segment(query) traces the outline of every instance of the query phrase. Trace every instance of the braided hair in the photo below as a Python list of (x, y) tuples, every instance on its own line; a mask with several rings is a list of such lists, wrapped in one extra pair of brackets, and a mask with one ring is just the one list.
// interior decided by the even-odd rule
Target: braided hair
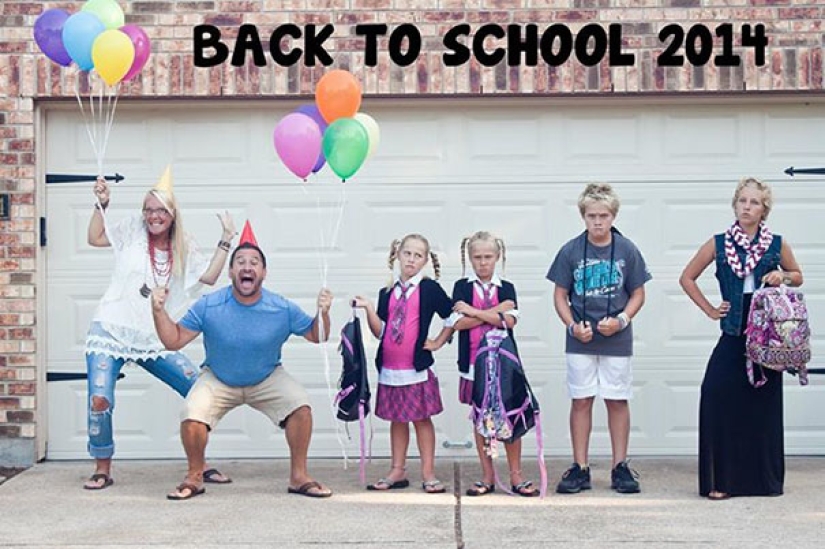
[(462, 278), (465, 274), (466, 268), (466, 258), (471, 252), (471, 247), (478, 242), (487, 242), (491, 243), (495, 246), (497, 253), (501, 256), (502, 264), (502, 273), (504, 272), (506, 261), (506, 248), (503, 239), (497, 237), (486, 231), (477, 231), (477, 232), (463, 239), (460, 246), (460, 251), (462, 270)]
[[(418, 240), (424, 244), (429, 258), (432, 262), (434, 273), (434, 277), (437, 281), (440, 276), (441, 266), (440, 261), (436, 253), (431, 250), (428, 240), (422, 235), (416, 233), (412, 233), (405, 236), (401, 239), (395, 239), (391, 242), (388, 260), (388, 267), (391, 272), (393, 271), (394, 262), (397, 260), (400, 251), (408, 240)], [(392, 287), (394, 280), (391, 275), (387, 288)]]

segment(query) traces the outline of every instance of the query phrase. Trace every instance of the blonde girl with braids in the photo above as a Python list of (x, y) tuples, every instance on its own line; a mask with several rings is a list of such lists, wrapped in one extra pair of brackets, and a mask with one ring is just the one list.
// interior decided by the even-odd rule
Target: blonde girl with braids
[[(513, 284), (501, 278), (497, 270), (499, 259), (504, 270), (506, 249), (503, 240), (485, 231), (479, 231), (462, 240), (460, 248), (463, 277), (466, 270), (466, 259), (469, 255), (471, 273), (456, 282), (453, 289), (453, 312), (447, 324), (459, 332), (459, 352), (458, 357), (459, 379), (459, 402), (471, 405), (473, 388), (473, 367), (484, 333), (505, 323), (510, 337), (513, 338), (513, 329), (518, 319), (516, 290)], [(522, 443), (520, 438), (510, 443), (505, 443), (505, 447), (510, 474), (510, 483), (514, 494), (530, 497), (539, 495), (539, 490), (521, 476), (521, 455)], [(474, 429), (476, 447), (482, 470), (482, 478), (466, 491), (467, 496), (481, 496), (495, 492), (495, 474), (493, 462), (484, 447), (484, 438)]]
[[(191, 298), (195, 297), (204, 284), (214, 285), (226, 261), (236, 229), (229, 213), (218, 215), (221, 225), (221, 237), (211, 258), (200, 252), (195, 242), (183, 230), (180, 211), (172, 187), (171, 171), (167, 168), (157, 185), (146, 193), (140, 213), (113, 222), (106, 213), (110, 202), (110, 189), (105, 179), (99, 177), (93, 189), (96, 199), (87, 230), (88, 244), (93, 247), (113, 249), (114, 265), (111, 281), (95, 312), (85, 344), (88, 384), (88, 450), (95, 463), (95, 471), (83, 486), (89, 490), (101, 490), (113, 485), (111, 469), (114, 446), (112, 417), (115, 406), (115, 382), (124, 364), (131, 362), (141, 367), (182, 396), (186, 396), (198, 377), (198, 370), (184, 353), (167, 351), (156, 335), (149, 297), (153, 287), (163, 287), (167, 294), (167, 311), (176, 316), (182, 313)], [(226, 483), (231, 481), (213, 468), (203, 472), (206, 482)]]
[[(391, 422), (391, 467), (388, 474), (366, 488), (380, 491), (408, 487), (409, 483), (406, 473), (406, 460), (410, 437), (409, 422), (414, 424), (421, 462), (422, 489), (428, 493), (442, 493), (447, 490), (435, 474), (435, 430), (431, 417), (443, 411), (438, 379), (434, 370), (432, 352), (441, 346), (451, 330), (444, 328), (436, 340), (427, 340), (430, 324), (435, 313), (444, 319), (450, 317), (452, 306), (450, 298), (436, 281), (440, 275), (440, 264), (427, 239), (420, 234), (410, 234), (399, 240), (394, 240), (390, 247), (388, 266), (395, 273), (390, 284), (379, 291), (377, 311), (368, 299), (357, 295), (353, 301), (354, 306), (365, 309), (371, 333), (380, 340), (376, 358), (376, 366), (379, 372), (375, 411), (377, 417)], [(422, 272), (427, 262), (431, 260), (436, 280), (425, 277)], [(398, 270), (393, 269), (397, 260)]]

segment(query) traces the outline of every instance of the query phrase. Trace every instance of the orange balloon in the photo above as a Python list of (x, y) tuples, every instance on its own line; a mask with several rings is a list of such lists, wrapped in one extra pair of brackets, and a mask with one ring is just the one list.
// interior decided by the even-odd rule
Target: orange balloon
[(337, 69), (324, 74), (316, 86), (315, 98), (318, 109), (326, 122), (331, 123), (338, 118), (347, 117), (353, 117), (360, 107), (362, 93), (360, 84), (352, 74), (344, 70)]

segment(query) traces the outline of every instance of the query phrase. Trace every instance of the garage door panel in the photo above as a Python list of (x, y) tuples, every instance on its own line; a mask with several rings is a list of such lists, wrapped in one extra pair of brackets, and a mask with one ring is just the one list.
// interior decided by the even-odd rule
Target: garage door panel
[(70, 361), (76, 357), (83, 357), (86, 334), (95, 311), (104, 286), (108, 283), (108, 279), (80, 285), (73, 281), (67, 280), (61, 284), (57, 283), (52, 283), (47, 310), (48, 318), (59, 318), (62, 328), (55, 331), (47, 341), (47, 360)]
[(50, 404), (48, 408), (49, 432), (48, 455), (49, 459), (76, 459), (84, 456), (87, 442), (86, 406), (87, 392), (87, 385), (85, 380), (79, 381), (70, 381), (52, 382), (48, 385)]
[[(702, 244), (712, 236), (714, 229), (720, 232), (725, 225), (730, 223), (731, 209), (728, 202), (722, 197), (711, 199), (697, 196), (695, 200), (688, 201), (683, 199), (676, 201), (664, 200), (663, 209), (663, 219), (667, 221), (663, 225), (661, 240), (664, 245), (663, 255), (668, 260), (668, 264), (684, 266)], [(704, 192), (697, 190), (698, 196)], [(729, 192), (728, 200), (733, 192)]]
[(465, 221), (464, 225), (468, 227), (467, 236), (478, 230), (491, 230), (484, 227), (497, 226), (496, 235), (502, 238), (505, 243), (508, 261), (513, 258), (514, 253), (532, 252), (533, 258), (536, 251), (544, 252), (546, 236), (549, 232), (546, 211), (547, 205), (541, 201), (520, 202), (500, 201), (494, 203), (486, 202), (477, 202), (475, 200), (466, 202), (460, 207), (462, 220)]
[[(811, 330), (812, 360), (812, 365), (825, 369), (825, 278), (818, 277), (814, 278), (810, 278), (806, 277), (804, 284), (801, 289), (804, 293), (809, 316), (809, 322)], [(825, 380), (820, 375), (819, 379)]]
[[(248, 155), (251, 138), (246, 120), (230, 120), (206, 122), (198, 120), (192, 121), (173, 121), (171, 129), (172, 157), (177, 162), (195, 162), (201, 165), (217, 164), (222, 165), (237, 163), (243, 163), (249, 160)], [(200, 136), (208, 137), (193, 140), (193, 136)]]
[(825, 264), (825, 247), (823, 243), (821, 229), (814, 229), (811, 220), (821, 220), (815, 225), (821, 225), (822, 213), (825, 209), (825, 185), (821, 185), (816, 194), (806, 199), (801, 197), (788, 200), (783, 197), (784, 193), (774, 199), (777, 206), (770, 216), (770, 223), (772, 230), (782, 234), (792, 246), (797, 259), (803, 267), (813, 264), (821, 265)]
[(742, 119), (737, 115), (726, 116), (716, 113), (695, 115), (668, 115), (664, 117), (664, 137), (662, 141), (664, 148), (664, 161), (677, 163), (692, 162), (701, 162), (705, 164), (714, 164), (736, 162), (744, 154), (745, 148), (742, 142), (743, 134), (741, 127)]
[[(520, 116), (504, 119), (500, 112), (497, 116), (488, 116), (484, 118), (473, 117), (468, 120), (466, 129), (468, 133), (468, 160), (475, 164), (493, 167), (509, 166), (510, 162), (502, 163), (502, 160), (530, 163), (544, 163), (541, 120), (534, 117)], [(499, 131), (504, 122), (509, 129), (506, 134)], [(513, 139), (513, 134), (517, 135), (518, 139)]]
[[(381, 121), (382, 135), (392, 135), (393, 139), (384, 139), (381, 144), (380, 151), (380, 159), (387, 164), (393, 164), (396, 169), (418, 167), (422, 168), (424, 173), (438, 172), (446, 168), (442, 164), (448, 146), (446, 141), (453, 135), (448, 120), (431, 114), (422, 114), (412, 115), (408, 113), (404, 113), (391, 119)], [(417, 170), (398, 173), (410, 175)]]
[(612, 164), (640, 164), (643, 160), (643, 153), (641, 149), (643, 138), (643, 127), (642, 118), (634, 115), (629, 115), (595, 113), (566, 116), (561, 125), (561, 132), (563, 136), (561, 161), (566, 165), (577, 166), (594, 163), (598, 165), (606, 162)]
[[(780, 114), (766, 113), (764, 120), (765, 131), (760, 134), (764, 137), (764, 153), (770, 161), (788, 161), (792, 164), (803, 161), (813, 161), (820, 165), (825, 153), (825, 143), (823, 139), (822, 118), (811, 116), (809, 112), (803, 109), (793, 109), (787, 114)], [(789, 134), (794, 139), (788, 139)]]
[[(822, 381), (822, 375), (812, 376), (810, 385), (803, 387), (799, 386), (795, 378), (785, 376), (784, 398), (785, 406), (785, 414), (784, 419), (786, 452), (790, 454), (798, 453), (805, 454), (822, 454), (820, 449), (825, 442), (825, 422), (821, 413), (811, 413), (811, 411), (821, 409), (821, 405), (825, 396), (825, 386)], [(823, 361), (819, 360), (819, 367), (823, 367)], [(819, 349), (825, 348), (820, 341)]]

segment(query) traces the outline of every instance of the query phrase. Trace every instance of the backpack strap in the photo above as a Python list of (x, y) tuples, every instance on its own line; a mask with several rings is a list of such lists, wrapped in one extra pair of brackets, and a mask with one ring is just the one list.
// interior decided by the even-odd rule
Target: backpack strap
[(365, 406), (363, 401), (361, 401), (358, 406), (359, 416), (360, 442), (359, 474), (362, 486), (366, 484), (366, 473), (365, 469), (366, 463), (366, 451), (365, 428)]
[(536, 443), (540, 477), (540, 498), (544, 498), (546, 495), (548, 480), (547, 470), (544, 455), (543, 437), (541, 425), (540, 412), (536, 410), (535, 417)]
[(750, 358), (746, 359), (746, 364), (748, 379), (751, 385), (756, 388), (762, 387), (767, 381), (767, 379), (761, 365), (756, 364), (759, 369), (760, 374), (761, 378), (755, 381), (754, 372), (754, 364)]

